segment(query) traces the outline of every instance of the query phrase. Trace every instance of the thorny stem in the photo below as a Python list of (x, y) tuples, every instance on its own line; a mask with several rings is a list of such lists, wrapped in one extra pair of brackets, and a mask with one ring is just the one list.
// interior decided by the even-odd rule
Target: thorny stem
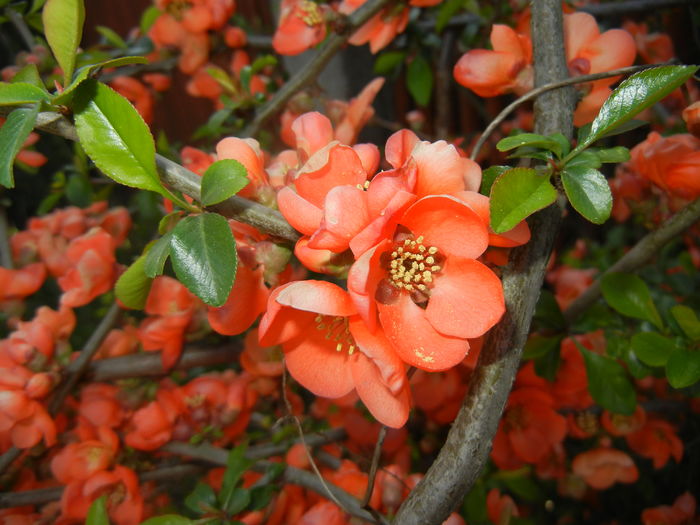
[[(280, 213), (260, 204), (238, 196), (234, 196), (223, 202), (210, 208), (224, 216), (253, 226), (259, 230), (274, 237), (294, 243), (300, 237), (299, 233), (290, 226)], [(185, 194), (198, 201), (200, 200), (200, 177), (184, 167), (156, 153), (156, 166), (162, 181), (170, 187)], [(78, 140), (75, 128), (68, 119), (58, 113), (48, 112), (41, 112), (37, 117), (34, 128), (57, 135), (73, 141)], [(14, 108), (3, 106), (0, 110), (0, 116), (6, 116)]]
[(601, 279), (612, 272), (628, 272), (637, 270), (657, 254), (662, 247), (700, 219), (700, 197), (689, 204), (662, 224), (659, 228), (649, 233), (641, 239), (623, 256), (619, 260), (600, 275), (580, 296), (575, 299), (563, 313), (568, 324), (572, 323), (590, 306), (601, 296)]
[(491, 122), (484, 131), (475, 145), (470, 156), (471, 160), (475, 160), (484, 144), (487, 139), (504, 120), (516, 109), (521, 105), (532, 100), (545, 93), (560, 88), (616, 76), (632, 74), (647, 69), (661, 66), (666, 64), (653, 64), (649, 65), (632, 66), (604, 72), (587, 75), (583, 75), (545, 84), (534, 89), (517, 99), (504, 108)]
[[(532, 216), (529, 221), (532, 234), (531, 242), (512, 250), (509, 264), (504, 270), (502, 277), (506, 307), (505, 316), (489, 334), (470, 384), (469, 392), (440, 452), (423, 479), (399, 508), (394, 523), (402, 525), (414, 524), (429, 525), (442, 523), (472, 487), (487, 460), (493, 438), (515, 376), (543, 280), (546, 266), (561, 220), (563, 202), (559, 202)], [(532, 3), (533, 40), (535, 57), (535, 81), (538, 86), (565, 79), (568, 73), (564, 54), (561, 3), (557, 0), (541, 0)], [(536, 133), (547, 134), (560, 131), (566, 136), (571, 136), (574, 98), (567, 89), (563, 93), (553, 92), (554, 98), (535, 105)]]
[(259, 108), (253, 120), (239, 135), (245, 137), (252, 137), (256, 136), (264, 124), (273, 116), (278, 113), (291, 98), (296, 93), (314, 80), (336, 53), (343, 47), (354, 32), (382, 9), (395, 0), (369, 0), (347, 17), (346, 21), (342, 26), (343, 30), (330, 36), (322, 47), (310, 62), (309, 62), (282, 86), (269, 101)]

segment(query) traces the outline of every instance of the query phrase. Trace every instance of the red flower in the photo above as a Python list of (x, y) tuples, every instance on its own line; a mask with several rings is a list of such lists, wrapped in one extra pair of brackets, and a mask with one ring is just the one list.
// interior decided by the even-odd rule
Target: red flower
[(283, 55), (297, 55), (322, 42), (326, 35), (326, 22), (325, 18), (328, 11), (328, 6), (319, 5), (309, 0), (282, 0), (279, 24), (273, 38), (272, 44), (275, 51)]
[(500, 319), (505, 310), (501, 281), (491, 270), (476, 260), (487, 248), (489, 236), (482, 218), (470, 207), (456, 198), (443, 195), (423, 197), (395, 219), (397, 227), (380, 243), (363, 254), (352, 267), (348, 276), (348, 288), (360, 314), (373, 330), (377, 314), (384, 331), (399, 355), (407, 364), (431, 371), (444, 370), (456, 365), (465, 357), (469, 349), (468, 339), (481, 336)]
[(393, 351), (389, 342), (380, 330), (371, 331), (362, 320), (348, 294), (336, 285), (322, 281), (297, 281), (282, 286), (273, 291), (268, 302), (268, 310), (261, 320), (259, 331), (261, 345), (281, 344), (285, 354), (285, 362), (290, 374), (302, 385), (320, 397), (339, 398), (355, 389), (373, 416), (384, 424), (395, 428), (403, 426), (408, 416), (410, 397), (403, 364)]
[(689, 492), (685, 492), (676, 499), (672, 506), (664, 505), (652, 508), (646, 509), (642, 512), (641, 518), (644, 525), (682, 525), (692, 523), (692, 519), (696, 517), (696, 501), (693, 495)]
[(626, 435), (626, 439), (629, 447), (636, 453), (653, 460), (654, 468), (658, 469), (663, 467), (669, 460), (671, 456), (679, 463), (682, 459), (684, 447), (683, 442), (679, 439), (673, 426), (668, 422), (659, 418), (649, 417), (644, 425), (640, 430)]

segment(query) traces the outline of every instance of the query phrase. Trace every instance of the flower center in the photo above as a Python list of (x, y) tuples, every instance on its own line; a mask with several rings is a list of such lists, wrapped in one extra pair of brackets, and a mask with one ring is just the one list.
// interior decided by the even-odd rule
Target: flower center
[(441, 271), (440, 261), (442, 260), (437, 247), (423, 245), (423, 235), (415, 239), (411, 237), (404, 239), (402, 243), (397, 243), (391, 253), (388, 268), (390, 284), (400, 290), (427, 292), (433, 286), (434, 274)]
[(325, 331), (324, 338), (330, 341), (334, 341), (336, 344), (335, 351), (340, 352), (347, 348), (348, 355), (352, 355), (357, 346), (349, 330), (348, 322), (348, 318), (337, 316), (333, 317), (318, 314), (314, 319), (316, 326), (316, 330)]
[(321, 12), (317, 4), (309, 0), (303, 0), (300, 4), (300, 9), (304, 14), (300, 17), (302, 21), (309, 26), (312, 26), (320, 24), (323, 22), (323, 17)]

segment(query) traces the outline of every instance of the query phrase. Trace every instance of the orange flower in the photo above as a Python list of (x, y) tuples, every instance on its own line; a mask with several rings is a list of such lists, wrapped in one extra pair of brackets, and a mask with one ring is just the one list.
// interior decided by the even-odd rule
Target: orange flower
[(73, 266), (62, 276), (58, 279), (58, 283), (64, 293), (61, 298), (61, 304), (72, 307), (81, 306), (87, 304), (100, 295), (111, 289), (117, 276), (114, 251), (115, 247), (114, 240), (108, 233), (100, 228), (93, 228), (86, 234), (73, 240), (68, 247), (66, 256)]
[(7, 301), (21, 299), (33, 294), (42, 286), (46, 277), (46, 266), (42, 263), (32, 263), (20, 269), (8, 269), (0, 266), (0, 303)]
[(488, 518), (495, 524), (508, 523), (513, 516), (518, 517), (519, 515), (518, 509), (513, 499), (508, 495), (501, 494), (499, 490), (495, 488), (489, 491), (486, 502)]
[(673, 43), (669, 35), (664, 33), (648, 33), (648, 26), (644, 23), (637, 23), (627, 20), (623, 24), (623, 29), (629, 32), (633, 37), (636, 45), (637, 51), (645, 63), (652, 64), (666, 62), (670, 60), (674, 57)]
[(643, 427), (636, 432), (630, 433), (625, 436), (630, 449), (638, 454), (653, 460), (653, 467), (660, 470), (669, 460), (671, 456), (679, 463), (682, 459), (684, 447), (683, 442), (679, 439), (673, 426), (667, 421), (654, 417), (649, 417)]
[(700, 100), (690, 105), (683, 110), (682, 117), (686, 124), (689, 133), (690, 133), (696, 137), (700, 137)]
[(491, 97), (512, 91), (522, 94), (531, 89), (533, 81), (532, 58), (532, 44), (529, 36), (517, 33), (511, 28), (505, 25), (495, 24), (492, 29), (490, 38), (493, 50), (478, 49), (472, 50), (464, 54), (455, 65), (453, 74), (458, 83), (472, 90), (480, 96), (485, 97)]
[(520, 387), (512, 391), (508, 399), (507, 406), (495, 437), (491, 456), (498, 467), (507, 470), (519, 467), (523, 463), (535, 463), (543, 459), (552, 449), (556, 445), (562, 442), (566, 434), (567, 427), (565, 418), (554, 410), (555, 403), (553, 397), (543, 390), (533, 387)]
[(696, 501), (694, 496), (688, 492), (683, 492), (674, 502), (672, 506), (664, 505), (652, 508), (646, 509), (642, 512), (641, 518), (643, 525), (682, 525), (691, 523), (696, 516)]
[(379, 244), (364, 253), (351, 268), (348, 277), (348, 289), (362, 317), (373, 329), (377, 314), (383, 329), (402, 360), (415, 367), (431, 371), (447, 370), (463, 360), (469, 349), (468, 339), (481, 336), (499, 320), (505, 310), (501, 282), (491, 270), (476, 260), (488, 246), (488, 232), (482, 218), (466, 204), (456, 198), (444, 195), (431, 195), (417, 201), (389, 224), (394, 227)]
[(181, 401), (174, 393), (161, 388), (158, 392), (156, 400), (141, 408), (133, 414), (127, 426), (124, 440), (127, 445), (136, 449), (148, 451), (155, 450), (171, 440), (174, 423), (183, 410)]
[(607, 489), (617, 482), (626, 483), (635, 483), (639, 476), (638, 469), (629, 455), (619, 450), (608, 448), (597, 448), (577, 455), (574, 459), (572, 465), (573, 472), (585, 480), (588, 485), (597, 490)]
[(320, 397), (339, 398), (355, 389), (368, 409), (379, 422), (395, 428), (403, 426), (408, 416), (410, 397), (403, 364), (393, 351), (389, 342), (381, 331), (371, 331), (358, 315), (350, 296), (336, 285), (322, 281), (296, 281), (275, 289), (269, 299), (267, 311), (261, 320), (259, 331), (261, 344), (266, 346), (281, 344), (285, 353), (285, 362), (290, 374), (303, 386)]
[(326, 33), (326, 16), (328, 12), (328, 6), (317, 4), (310, 0), (283, 0), (281, 5), (280, 20), (272, 42), (274, 50), (281, 55), (297, 55), (315, 46), (324, 40)]
[[(407, 25), (409, 16), (409, 10), (407, 7), (402, 9), (395, 8), (393, 6), (383, 9), (357, 30), (349, 39), (349, 43), (353, 45), (362, 45), (369, 43), (370, 51), (375, 54), (389, 44), (396, 36), (404, 31)], [(364, 4), (367, 0), (343, 0), (338, 8), (339, 12), (346, 15), (351, 13)]]

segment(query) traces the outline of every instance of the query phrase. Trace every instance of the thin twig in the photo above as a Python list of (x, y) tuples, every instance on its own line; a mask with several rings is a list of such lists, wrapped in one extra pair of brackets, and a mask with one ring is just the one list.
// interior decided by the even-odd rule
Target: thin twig
[(368, 485), (361, 505), (365, 508), (368, 507), (374, 487), (383, 444), (387, 433), (387, 427), (382, 424), (375, 446), (368, 476)]
[(395, 0), (369, 0), (347, 17), (346, 21), (342, 25), (342, 32), (331, 35), (312, 60), (308, 63), (291, 78), (262, 106), (258, 109), (252, 122), (246, 126), (240, 135), (244, 137), (252, 137), (256, 136), (264, 124), (273, 116), (278, 113), (291, 98), (296, 93), (314, 80), (332, 58), (346, 43), (353, 33), (382, 9)]
[(700, 220), (700, 197), (686, 206), (666, 221), (657, 229), (649, 233), (641, 239), (623, 256), (614, 264), (605, 271), (578, 297), (573, 301), (563, 313), (567, 323), (571, 324), (590, 306), (601, 296), (601, 281), (606, 275), (616, 272), (631, 272), (640, 268), (656, 255), (664, 245)]
[(0, 205), (0, 266), (10, 269), (14, 268), (11, 249), (9, 242), (9, 231), (7, 219), (6, 210), (4, 206)]
[(568, 78), (560, 81), (550, 83), (537, 87), (514, 101), (504, 108), (491, 122), (483, 132), (473, 149), (470, 158), (475, 160), (481, 148), (487, 139), (500, 124), (519, 106), (549, 91), (572, 85), (594, 81), (615, 76), (631, 74), (654, 67), (658, 67), (665, 64), (646, 64), (648, 65), (631, 66), (605, 72)]
[(8, 7), (4, 11), (5, 15), (15, 27), (26, 47), (31, 52), (36, 44), (35, 39), (29, 28), (25, 22), (23, 17), (13, 9)]
[[(210, 208), (227, 217), (253, 226), (259, 230), (272, 236), (294, 243), (301, 236), (288, 223), (280, 213), (258, 203), (237, 196), (233, 196), (227, 200)], [(200, 200), (200, 177), (182, 166), (156, 153), (156, 166), (162, 181), (172, 188), (185, 194), (198, 201)], [(47, 132), (61, 136), (69, 140), (79, 141), (75, 128), (69, 120), (61, 114), (50, 112), (42, 112), (37, 116), (35, 128)], [(6, 106), (0, 106), (0, 116), (6, 116), (14, 108)]]
[(599, 4), (594, 4), (579, 6), (578, 10), (586, 12), (598, 17), (627, 15), (638, 12), (655, 11), (662, 9), (668, 9), (686, 5), (691, 5), (698, 2), (695, 0), (627, 0), (629, 1), (610, 2)]
[(91, 362), (87, 374), (92, 381), (101, 382), (134, 377), (155, 377), (167, 374), (173, 370), (186, 370), (200, 366), (211, 366), (234, 362), (240, 352), (240, 344), (235, 341), (225, 346), (210, 348), (186, 347), (177, 363), (171, 371), (163, 368), (160, 352), (147, 352), (97, 360)]
[(121, 310), (118, 304), (115, 301), (111, 306), (91, 335), (75, 361), (71, 362), (66, 371), (68, 375), (63, 380), (60, 384), (59, 388), (55, 391), (49, 404), (49, 412), (52, 416), (59, 412), (66, 397), (77, 384), (87, 370), (92, 359), (96, 353), (104, 339), (119, 318)]
[[(0, 493), (0, 508), (10, 508), (28, 505), (40, 505), (58, 500), (62, 497), (65, 487), (53, 487), (41, 489), (24, 491)], [(190, 464), (177, 465), (169, 466), (154, 470), (145, 472), (139, 474), (139, 478), (140, 482), (155, 481), (172, 482), (178, 480), (194, 475), (202, 471), (202, 466)]]

